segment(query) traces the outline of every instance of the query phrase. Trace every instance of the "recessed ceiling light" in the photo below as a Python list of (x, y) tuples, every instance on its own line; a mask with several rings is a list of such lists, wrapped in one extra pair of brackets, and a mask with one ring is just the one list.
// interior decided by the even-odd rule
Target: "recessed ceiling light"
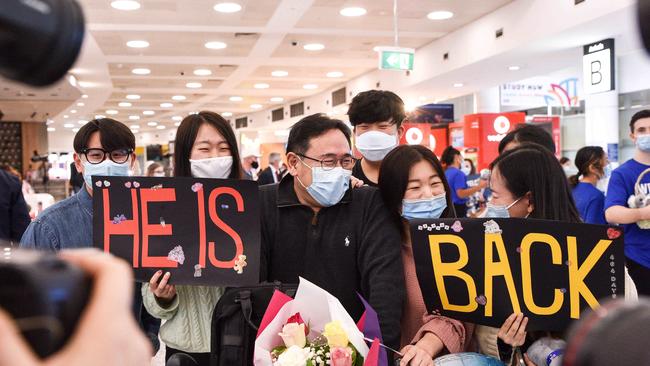
[(156, 126), (158, 125), (158, 123), (154, 121), (151, 121), (146, 124), (149, 126), (153, 126), (151, 127)]
[(271, 86), (269, 84), (265, 83), (256, 83), (255, 85), (254, 83), (254, 88), (259, 89), (267, 89)]
[(130, 115), (128, 118), (131, 120), (139, 120), (140, 118), (140, 116), (134, 115)]
[(54, 132), (57, 130), (53, 127), (48, 127), (47, 130), (49, 132)]
[(64, 115), (63, 118), (69, 118), (69, 115)]
[(227, 44), (223, 42), (216, 41), (212, 41), (204, 44), (205, 47), (209, 49), (225, 49), (227, 46)]
[(87, 94), (83, 94), (81, 97), (84, 99), (87, 99), (88, 97), (88, 95)]
[(174, 125), (175, 126), (177, 127), (180, 126), (181, 122), (175, 122)]
[(85, 104), (81, 102), (80, 102), (76, 104), (78, 107), (82, 107), (86, 105)]
[(117, 110), (107, 110), (104, 112), (108, 115), (115, 115), (119, 113)]
[(133, 129), (139, 129), (140, 127), (140, 125), (131, 125), (130, 128)]
[(212, 75), (212, 71), (208, 69), (197, 69), (193, 71), (194, 75), (199, 76), (207, 76)]
[(173, 106), (173, 104), (172, 103), (164, 102), (166, 103), (162, 103), (161, 102), (160, 107), (165, 108), (172, 108)]
[(327, 72), (326, 76), (330, 78), (339, 78), (343, 76), (343, 73), (339, 71), (338, 71)]
[(151, 70), (146, 68), (134, 68), (136, 69), (132, 69), (132, 73), (138, 75), (147, 75), (151, 73)]
[(74, 128), (73, 127), (72, 132), (77, 133), (79, 130), (79, 128)]
[(121, 102), (117, 104), (119, 105), (117, 106), (125, 108), (127, 107), (131, 107), (132, 105), (132, 103), (128, 102)]
[(462, 83), (454, 83), (453, 86), (459, 88), (459, 87), (463, 87), (465, 85)]
[(218, 12), (225, 13), (233, 13), (238, 12), (242, 9), (241, 5), (236, 3), (230, 2), (226, 2), (222, 3), (219, 3), (214, 6), (213, 9)]
[(126, 95), (126, 99), (133, 100), (138, 100), (142, 97), (140, 95), (132, 94), (128, 94), (130, 95)]
[(149, 47), (150, 43), (144, 40), (131, 40), (126, 43), (127, 47), (134, 48), (145, 48)]
[(75, 127), (75, 125), (70, 123), (67, 123), (62, 126), (65, 128), (71, 128)]
[(274, 70), (276, 71), (272, 71), (271, 75), (274, 77), (284, 77), (288, 76), (289, 73), (287, 71), (281, 70)]
[(310, 51), (317, 51), (322, 50), (326, 47), (322, 44), (316, 43), (310, 43), (312, 44), (307, 44), (303, 46), (304, 49)]
[(347, 17), (356, 17), (364, 15), (367, 13), (366, 9), (359, 7), (348, 7), (340, 10), (340, 14)]
[(513, 65), (514, 66), (510, 66), (509, 65), (508, 70), (512, 71), (516, 71), (520, 70), (520, 67), (519, 66)]
[(230, 117), (234, 114), (230, 112), (223, 112), (221, 115), (224, 117)]
[(283, 102), (284, 100), (284, 98), (282, 97), (274, 97), (270, 98), (270, 101), (273, 102)]
[(172, 97), (172, 100), (179, 101), (183, 101), (187, 99), (185, 96), (181, 95), (176, 95)]
[(262, 107), (262, 105), (260, 104), (253, 104), (249, 106), (253, 109), (261, 109)]
[(189, 115), (196, 115), (199, 113), (195, 111), (192, 111), (187, 114)]
[(155, 113), (156, 112), (149, 110), (145, 110), (147, 111), (143, 111), (142, 114), (144, 115), (151, 116), (149, 115), (154, 115)]
[(119, 10), (123, 10), (127, 11), (136, 10), (140, 8), (141, 6), (139, 2), (134, 0), (116, 0), (111, 2), (111, 6), (116, 9)]
[(239, 96), (231, 96), (229, 99), (230, 101), (235, 102), (239, 102), (243, 101), (243, 97)]
[(74, 114), (77, 113), (77, 110), (73, 109), (74, 110), (70, 110), (70, 113)]
[(99, 115), (96, 115), (95, 114), (94, 119), (101, 119), (106, 118), (106, 116), (104, 115), (97, 114)]
[(156, 126), (157, 129), (161, 130), (167, 128), (163, 125), (160, 125)]
[(183, 117), (179, 116), (174, 116), (173, 115), (172, 120), (177, 121), (182, 121)]
[(82, 125), (87, 123), (89, 121), (85, 120), (80, 120), (79, 119), (78, 124)]
[(305, 84), (304, 83), (303, 88), (309, 90), (313, 90), (318, 88), (318, 85), (316, 84)]
[(194, 89), (201, 88), (202, 86), (202, 84), (197, 82), (190, 82), (186, 84), (187, 89), (188, 88)]
[(428, 19), (435, 20), (444, 20), (452, 18), (454, 15), (454, 13), (449, 11), (432, 11), (434, 12), (430, 12), (427, 16)]

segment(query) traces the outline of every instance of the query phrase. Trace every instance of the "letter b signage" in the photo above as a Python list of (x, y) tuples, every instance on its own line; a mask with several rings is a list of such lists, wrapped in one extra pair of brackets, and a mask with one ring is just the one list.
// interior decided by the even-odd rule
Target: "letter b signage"
[(584, 89), (587, 94), (594, 94), (613, 90), (615, 86), (615, 74), (614, 70), (615, 64), (614, 39), (607, 39), (588, 45), (584, 45), (583, 60), (583, 71)]

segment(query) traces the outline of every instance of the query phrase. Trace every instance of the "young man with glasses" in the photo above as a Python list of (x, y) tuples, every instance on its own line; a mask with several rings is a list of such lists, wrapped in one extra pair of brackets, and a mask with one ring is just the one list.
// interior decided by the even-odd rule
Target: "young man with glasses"
[(384, 344), (397, 349), (400, 345), (400, 323), (404, 293), (404, 282), (400, 250), (400, 235), (383, 203), (379, 191), (373, 187), (350, 188), (351, 171), (356, 161), (351, 154), (350, 131), (344, 123), (321, 114), (316, 114), (304, 118), (291, 128), (287, 146), (288, 173), (278, 184), (259, 187), (262, 206), (262, 237), (261, 280), (297, 283), (299, 275), (318, 285), (338, 298), (353, 318), (358, 319), (362, 315), (363, 307), (357, 295), (361, 294), (378, 313)]

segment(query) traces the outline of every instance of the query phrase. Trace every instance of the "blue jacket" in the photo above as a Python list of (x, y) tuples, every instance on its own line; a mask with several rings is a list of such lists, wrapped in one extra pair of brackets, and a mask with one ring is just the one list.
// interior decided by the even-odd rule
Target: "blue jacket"
[(22, 193), (22, 187), (20, 181), (14, 176), (0, 169), (0, 240), (4, 240), (19, 241), (30, 222), (30, 218), (27, 206)]
[(41, 213), (29, 226), (22, 237), (20, 246), (24, 248), (32, 248), (55, 251), (63, 249), (93, 247), (92, 232), (93, 228), (92, 217), (92, 198), (85, 188), (74, 195), (50, 207)]

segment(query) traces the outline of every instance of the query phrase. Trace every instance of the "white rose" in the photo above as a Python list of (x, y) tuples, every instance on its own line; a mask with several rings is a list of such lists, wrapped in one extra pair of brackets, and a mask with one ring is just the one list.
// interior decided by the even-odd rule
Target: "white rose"
[(291, 346), (281, 354), (279, 356), (277, 360), (272, 366), (305, 366), (309, 358), (310, 354), (309, 348), (303, 348), (296, 346)]

